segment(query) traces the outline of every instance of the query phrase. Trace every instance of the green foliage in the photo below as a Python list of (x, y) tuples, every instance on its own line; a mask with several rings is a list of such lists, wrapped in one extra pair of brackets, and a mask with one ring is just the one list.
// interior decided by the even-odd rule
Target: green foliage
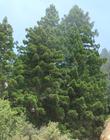
[(37, 125), (48, 123), (50, 120), (53, 121), (59, 122), (63, 127), (70, 130), (73, 135), (77, 138), (81, 139), (85, 139), (89, 137), (90, 140), (97, 139), (100, 133), (100, 129), (103, 124), (107, 108), (107, 103), (105, 90), (106, 84), (104, 76), (100, 69), (102, 65), (104, 60), (100, 58), (98, 51), (99, 45), (96, 44), (94, 38), (98, 35), (97, 31), (93, 29), (94, 25), (90, 20), (88, 13), (84, 13), (78, 6), (74, 6), (70, 11), (68, 15), (63, 18), (60, 23), (59, 20), (58, 13), (53, 5), (46, 9), (46, 14), (38, 23), (38, 25), (28, 29), (27, 30), (26, 40), (24, 42), (26, 48), (21, 48), (20, 59), (23, 63), (22, 62), (23, 68), (23, 75), (21, 72), (25, 84), (23, 84), (22, 90), (18, 96), (18, 92), (13, 96), (15, 104), (27, 109), (27, 115), (30, 121)]
[(9, 84), (12, 78), (12, 71), (13, 67), (14, 55), (15, 57), (13, 50), (14, 46), (12, 34), (13, 31), (11, 26), (8, 22), (6, 17), (5, 17), (2, 22), (1, 24), (0, 22), (0, 96), (3, 97), (7, 98), (10, 86), (10, 84)]
[(19, 135), (14, 137), (12, 140), (47, 140), (51, 139), (54, 140), (74, 140), (70, 138), (70, 134), (69, 133), (67, 134), (62, 134), (58, 127), (58, 123), (55, 123), (51, 122), (46, 126), (44, 126), (40, 128), (40, 129), (35, 131), (33, 134), (31, 133), (32, 134), (30, 138), (30, 139), (29, 138), (28, 134), (29, 135), (28, 133), (27, 136), (23, 137), (24, 136), (19, 136)]
[(105, 63), (103, 64), (101, 68), (102, 72), (104, 72), (106, 76), (106, 81), (107, 85), (106, 89), (107, 95), (107, 101), (108, 99), (107, 105), (109, 109), (108, 110), (108, 115), (110, 111), (110, 52), (106, 49), (104, 48), (101, 53), (100, 55), (102, 59), (103, 58)]
[(0, 98), (0, 139), (4, 140), (8, 140), (11, 139), (12, 136), (17, 134), (21, 134), (23, 130), (27, 124), (25, 121), (25, 120), (24, 116), (19, 116), (17, 111), (16, 110), (11, 108), (10, 103), (6, 100), (1, 100)]
[[(19, 114), (24, 111), (28, 120), (36, 126), (39, 127), (46, 124), (50, 121), (59, 122), (59, 128), (64, 132), (69, 131), (72, 135), (73, 138), (95, 140), (99, 137), (108, 108), (106, 88), (106, 81), (105, 74), (101, 71), (101, 67), (105, 60), (102, 57), (101, 59), (98, 51), (99, 45), (95, 41), (95, 37), (98, 35), (97, 30), (94, 30), (94, 24), (90, 20), (88, 13), (86, 13), (77, 6), (74, 6), (70, 11), (68, 15), (64, 17), (60, 22), (59, 18), (58, 13), (54, 6), (50, 4), (50, 7), (46, 9), (46, 13), (44, 17), (39, 21), (37, 25), (32, 28), (27, 29), (26, 40), (24, 40), (24, 46), (18, 46), (19, 53), (13, 59), (12, 55), (8, 55), (8, 51), (2, 53), (3, 56), (1, 60), (0, 66), (2, 66), (0, 70), (1, 77), (0, 78), (0, 89), (2, 93), (3, 97), (7, 98), (11, 101), (11, 106), (15, 108)], [(37, 138), (33, 139), (66, 139), (70, 139), (62, 136), (56, 124), (49, 124), (48, 126), (40, 129), (37, 134)], [(2, 41), (5, 45), (5, 47), (2, 43), (1, 51), (9, 47), (9, 53), (12, 52), (13, 45), (12, 36), (12, 31), (10, 26), (5, 20), (0, 26), (0, 33)], [(27, 125), (27, 130), (29, 126), (29, 130), (23, 131), (23, 137), (29, 133), (30, 135), (26, 139), (30, 138), (31, 140), (31, 135), (35, 129), (31, 126)], [(4, 29), (4, 25), (5, 26), (10, 29), (9, 36), (6, 38), (3, 36), (4, 32), (9, 33)], [(9, 85), (7, 89), (4, 89), (3, 81), (8, 81)], [(5, 44), (10, 37), (11, 42), (9, 46)], [(8, 62), (9, 68), (7, 65)], [(32, 132), (30, 130), (31, 127)]]
[(40, 19), (42, 20), (38, 22), (38, 25), (48, 27), (46, 26), (55, 27), (58, 25), (59, 21), (59, 16), (57, 11), (56, 10), (55, 6), (54, 5), (50, 5), (50, 7), (46, 9), (46, 15)]
[[(66, 117), (65, 122), (66, 126), (72, 131), (75, 136), (81, 139), (85, 139), (89, 137), (90, 140), (93, 139), (97, 139), (100, 134), (98, 133), (101, 131), (96, 131), (102, 126), (106, 112), (107, 106), (107, 101), (106, 99), (107, 95), (105, 92), (106, 82), (104, 78), (104, 74), (102, 73), (100, 69), (103, 63), (103, 59), (101, 59), (99, 55), (98, 50), (99, 45), (96, 44), (94, 38), (98, 35), (96, 29), (94, 32), (93, 27), (93, 23), (90, 22), (90, 17), (89, 19), (88, 13), (84, 13), (78, 6), (74, 6), (70, 11), (68, 15), (63, 19), (61, 23), (62, 33), (65, 38), (64, 40), (65, 42), (65, 48), (67, 53), (65, 55), (66, 66), (65, 64), (64, 68), (66, 68), (69, 79), (66, 79), (66, 83), (67, 87), (64, 88), (68, 90), (68, 94), (70, 98), (69, 108), (67, 109), (72, 111), (73, 115), (73, 119), (68, 118), (69, 116)], [(70, 111), (69, 111), (69, 115), (70, 115)]]

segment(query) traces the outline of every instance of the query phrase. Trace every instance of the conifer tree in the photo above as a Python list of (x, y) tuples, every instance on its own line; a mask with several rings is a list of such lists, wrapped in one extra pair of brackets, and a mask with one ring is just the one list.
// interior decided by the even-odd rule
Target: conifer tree
[(12, 33), (13, 33), (12, 27), (11, 26), (8, 22), (6, 17), (5, 17), (2, 22), (1, 24), (0, 22), (0, 96), (2, 97), (6, 97), (7, 99), (8, 92), (10, 88), (12, 76), (13, 63), (15, 54), (14, 54), (13, 50), (14, 46)]
[(93, 30), (93, 23), (91, 23), (88, 14), (83, 12), (78, 6), (73, 7), (70, 11), (68, 15), (59, 23), (58, 13), (52, 4), (46, 11), (46, 15), (39, 21), (37, 25), (32, 28), (27, 29), (26, 39), (24, 42), (24, 48), (20, 48), (22, 52), (19, 57), (21, 61), (18, 60), (18, 62), (22, 67), (21, 75), (20, 73), (16, 74), (19, 75), (24, 83), (22, 88), (17, 92), (13, 93), (14, 103), (16, 106), (20, 106), (26, 109), (28, 118), (36, 125), (45, 124), (51, 120), (59, 122), (61, 130), (69, 129), (75, 138), (84, 139), (97, 140), (100, 134), (103, 124), (105, 116), (107, 112), (107, 102), (105, 90), (106, 84), (104, 75), (100, 69), (102, 65), (104, 60), (100, 58), (98, 50), (99, 46), (95, 42), (95, 38), (98, 34), (96, 30)]
[(67, 115), (65, 124), (66, 124), (68, 128), (73, 129), (73, 133), (78, 137), (81, 139), (84, 139), (89, 137), (89, 139), (97, 139), (100, 134), (102, 123), (103, 125), (104, 118), (104, 114), (106, 114), (107, 108), (107, 100), (106, 98), (107, 96), (105, 92), (106, 83), (104, 78), (104, 74), (101, 71), (101, 67), (103, 63), (104, 60), (100, 58), (99, 52), (98, 51), (99, 45), (96, 44), (94, 39), (98, 32), (93, 30), (93, 23), (91, 23), (88, 14), (83, 12), (78, 6), (74, 6), (70, 11), (68, 15), (63, 20), (61, 25), (62, 31), (63, 36), (65, 36), (65, 47), (68, 53), (68, 55), (65, 54), (66, 57), (65, 62), (68, 68), (68, 77), (71, 77), (67, 80), (68, 90), (68, 94), (70, 98), (70, 108), (68, 109), (68, 113)]
[(23, 63), (22, 63), (24, 68), (23, 73), (24, 82), (25, 84), (22, 91), (21, 90), (21, 94), (15, 92), (13, 95), (14, 100), (17, 100), (16, 105), (20, 104), (26, 108), (28, 116), (32, 122), (38, 125), (48, 121), (50, 120), (54, 121), (58, 121), (63, 120), (65, 115), (64, 108), (65, 100), (69, 101), (68, 100), (68, 97), (62, 95), (64, 91), (61, 88), (61, 82), (63, 82), (62, 75), (62, 71), (60, 68), (60, 64), (63, 60), (63, 55), (61, 50), (56, 49), (58, 45), (57, 33), (58, 19), (59, 21), (58, 13), (53, 5), (49, 5), (51, 6), (46, 10), (46, 16), (39, 21), (37, 26), (33, 26), (35, 27), (27, 29), (27, 31), (26, 40), (24, 41), (25, 47), (23, 51), (20, 55), (20, 57)]

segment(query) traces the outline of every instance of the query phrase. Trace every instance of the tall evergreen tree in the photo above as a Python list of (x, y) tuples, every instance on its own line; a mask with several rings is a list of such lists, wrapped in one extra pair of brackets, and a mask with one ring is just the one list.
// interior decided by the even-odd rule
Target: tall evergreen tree
[(14, 54), (13, 50), (14, 46), (12, 33), (13, 33), (12, 27), (11, 26), (8, 22), (6, 17), (5, 17), (2, 22), (1, 24), (0, 22), (0, 96), (3, 97), (7, 96), (11, 83), (12, 75), (13, 64), (14, 58)]
[(63, 91), (64, 92), (61, 88), (61, 82), (63, 82), (62, 76), (62, 72), (60, 68), (60, 64), (63, 60), (63, 56), (62, 51), (56, 49), (58, 45), (57, 33), (58, 19), (59, 21), (58, 13), (53, 5), (49, 5), (51, 6), (46, 10), (46, 16), (39, 21), (37, 26), (34, 26), (34, 28), (27, 29), (27, 33), (26, 38), (28, 39), (24, 41), (25, 47), (23, 51), (20, 55), (24, 69), (22, 74), (24, 79), (25, 84), (22, 91), (20, 89), (21, 94), (19, 93), (13, 93), (13, 96), (14, 100), (17, 100), (16, 105), (16, 107), (19, 103), (25, 107), (28, 113), (29, 118), (35, 123), (40, 124), (44, 122), (48, 122), (50, 120), (54, 121), (58, 121), (63, 120), (65, 114), (64, 111), (64, 105), (63, 105), (66, 99), (68, 102), (68, 97), (62, 95)]
[(62, 129), (65, 129), (65, 127), (70, 130), (75, 138), (84, 139), (97, 140), (100, 134), (107, 109), (107, 101), (106, 97), (105, 88), (106, 84), (104, 75), (100, 69), (102, 64), (104, 60), (100, 58), (98, 51), (99, 46), (95, 42), (95, 37), (98, 35), (96, 30), (93, 30), (93, 23), (91, 23), (88, 14), (83, 12), (78, 6), (73, 7), (70, 11), (68, 15), (59, 23), (58, 13), (52, 4), (46, 11), (46, 15), (39, 21), (37, 25), (32, 28), (27, 29), (26, 39), (24, 42), (25, 47), (20, 51), (24, 50), (20, 55), (20, 62), (18, 59), (18, 63), (22, 65), (22, 70), (20, 76), (18, 72), (18, 74), (21, 78), (24, 84), (22, 88), (17, 92), (13, 93), (14, 104), (17, 106), (22, 106), (26, 108), (27, 114), (31, 121), (37, 125), (41, 125), (42, 123), (46, 123), (51, 120), (59, 122)]
[(90, 17), (89, 19), (88, 13), (84, 13), (78, 6), (74, 6), (70, 11), (68, 15), (63, 20), (61, 24), (62, 32), (62, 34), (65, 38), (65, 47), (68, 53), (65, 58), (66, 62), (65, 62), (68, 68), (68, 74), (70, 78), (67, 80), (68, 90), (68, 94), (71, 100), (70, 101), (70, 107), (67, 115), (65, 125), (66, 123), (67, 127), (71, 129), (75, 135), (81, 139), (84, 139), (89, 137), (90, 140), (95, 139), (93, 140), (98, 139), (104, 119), (104, 114), (106, 113), (107, 105), (107, 101), (106, 97), (105, 88), (106, 83), (104, 79), (104, 75), (101, 71), (100, 69), (103, 63), (103, 59), (101, 59), (99, 54), (98, 51), (99, 46), (95, 42), (95, 36), (97, 36), (97, 31), (93, 29), (93, 23), (90, 22)]

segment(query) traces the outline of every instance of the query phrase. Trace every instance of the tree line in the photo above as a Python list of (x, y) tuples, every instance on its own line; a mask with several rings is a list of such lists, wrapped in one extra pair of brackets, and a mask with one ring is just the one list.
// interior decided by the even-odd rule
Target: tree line
[[(61, 19), (54, 5), (51, 5), (46, 9), (45, 16), (40, 19), (35, 26), (26, 29), (26, 33), (25, 40), (23, 40), (23, 45), (19, 45), (19, 43), (15, 43), (13, 39), (13, 31), (12, 27), (8, 22), (6, 16), (0, 24), (0, 99), (1, 97), (0, 106), (0, 118), (2, 118), (2, 114), (5, 113), (4, 116), (3, 125), (6, 131), (4, 132), (0, 131), (1, 135), (1, 139), (4, 140), (8, 137), (13, 137), (8, 134), (12, 131), (12, 135), (21, 134), (25, 135), (24, 130), (29, 127), (24, 127), (25, 126), (31, 126), (32, 131), (42, 126), (46, 126), (50, 121), (58, 123), (58, 125), (54, 124), (51, 126), (56, 126), (55, 128), (62, 133), (65, 134), (69, 133), (71, 138), (77, 138), (81, 140), (98, 140), (101, 132), (103, 128), (103, 124), (106, 118), (109, 113), (108, 98), (108, 93), (106, 92), (107, 86), (107, 81), (105, 73), (102, 70), (102, 66), (105, 62), (104, 58), (100, 57), (99, 50), (100, 45), (95, 42), (95, 39), (98, 35), (98, 31), (94, 29), (94, 22), (91, 22), (89, 14), (85, 12), (77, 6), (75, 6), (69, 11), (68, 15), (66, 15)], [(9, 125), (5, 125), (9, 118), (10, 118)], [(12, 111), (11, 115), (15, 117), (15, 121), (10, 115), (11, 110)], [(5, 110), (5, 106), (11, 108)], [(17, 53), (13, 50), (16, 48), (17, 49)], [(13, 125), (14, 131), (11, 128)], [(15, 115), (12, 115), (14, 111)], [(7, 117), (8, 113), (10, 117)], [(64, 137), (62, 140), (66, 140)], [(9, 132), (7, 129), (9, 127)], [(27, 134), (29, 134), (29, 129)], [(6, 136), (4, 136), (5, 133), (6, 132)], [(0, 129), (2, 129), (0, 125)], [(23, 126), (23, 128), (19, 127)], [(21, 128), (20, 130), (17, 128)]]

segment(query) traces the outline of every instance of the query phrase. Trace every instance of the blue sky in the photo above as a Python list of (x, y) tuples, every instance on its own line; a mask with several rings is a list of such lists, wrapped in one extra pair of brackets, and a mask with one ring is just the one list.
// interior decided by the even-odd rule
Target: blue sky
[(110, 0), (0, 0), (0, 21), (2, 20), (4, 16), (7, 16), (10, 24), (12, 25), (14, 32), (14, 38), (20, 42), (24, 39), (25, 35), (25, 28), (32, 26), (34, 26), (38, 20), (40, 20), (41, 17), (45, 15), (45, 10), (50, 4), (54, 4), (59, 12), (60, 17), (63, 17), (64, 14), (68, 14), (69, 10), (76, 4), (85, 11), (88, 11), (91, 18), (91, 21), (95, 21), (95, 28), (97, 28), (99, 32), (99, 36), (97, 40), (97, 42), (101, 44), (101, 49), (105, 47), (106, 48), (109, 50), (110, 50), (110, 8)]

